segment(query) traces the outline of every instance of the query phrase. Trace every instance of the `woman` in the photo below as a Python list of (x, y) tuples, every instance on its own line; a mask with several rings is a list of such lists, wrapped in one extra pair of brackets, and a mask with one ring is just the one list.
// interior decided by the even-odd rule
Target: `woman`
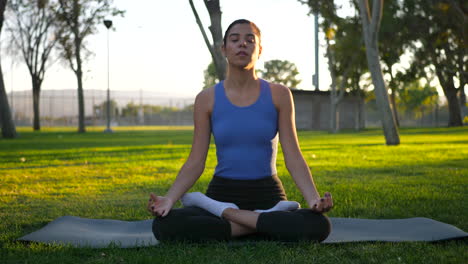
[[(290, 90), (282, 85), (269, 83), (256, 77), (255, 65), (262, 51), (260, 30), (255, 24), (247, 20), (241, 19), (233, 22), (226, 31), (222, 51), (228, 62), (227, 78), (210, 89), (204, 90), (197, 95), (194, 106), (194, 134), (191, 152), (187, 160), (180, 170), (175, 181), (165, 196), (150, 195), (148, 209), (152, 214), (157, 216), (153, 224), (153, 232), (159, 241), (176, 240), (225, 240), (252, 234), (258, 234), (265, 238), (286, 241), (296, 241), (300, 240), (323, 241), (328, 235), (331, 229), (329, 219), (322, 214), (330, 210), (333, 205), (332, 197), (328, 192), (322, 198), (317, 191), (309, 169), (300, 151), (295, 127), (293, 102)], [(276, 174), (276, 159), (278, 134), (287, 168), (308, 204), (309, 209), (300, 209), (297, 202), (287, 201), (282, 185)], [(186, 193), (193, 185), (203, 172), (209, 147), (211, 132), (215, 140), (218, 162), (213, 179), (210, 183), (206, 195), (199, 193)], [(171, 209), (180, 198), (185, 208)]]

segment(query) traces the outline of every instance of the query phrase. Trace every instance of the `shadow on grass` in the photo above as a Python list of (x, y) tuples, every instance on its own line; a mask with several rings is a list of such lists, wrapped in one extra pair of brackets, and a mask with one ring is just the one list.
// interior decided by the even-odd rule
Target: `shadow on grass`
[(89, 132), (82, 134), (71, 132), (46, 132), (38, 134), (31, 132), (26, 132), (20, 138), (10, 141), (0, 141), (0, 149), (9, 150), (25, 151), (36, 150), (58, 150), (80, 148), (116, 147), (162, 145), (191, 145), (192, 141), (192, 131), (173, 130), (171, 131), (141, 131), (119, 132), (111, 134), (107, 134), (95, 132)]
[(400, 133), (403, 135), (415, 135), (413, 134), (421, 135), (428, 134), (433, 135), (437, 134), (444, 135), (455, 133), (459, 133), (468, 132), (468, 127), (442, 127), (438, 128), (404, 128), (400, 129)]
[(417, 145), (426, 144), (430, 145), (445, 144), (468, 144), (468, 140), (452, 140), (438, 141), (434, 141), (432, 140), (428, 142), (405, 142), (401, 144), (404, 145)]
[[(0, 168), (0, 172), (2, 170), (16, 170), (31, 169), (52, 168), (66, 167), (83, 166), (103, 165), (116, 164), (122, 163), (122, 161), (108, 161), (104, 162), (89, 162), (85, 163), (81, 162), (82, 163), (64, 164), (60, 164), (54, 165), (52, 164), (48, 165), (28, 166), (14, 167)], [(149, 158), (141, 159), (134, 159), (126, 161), (124, 162), (136, 162), (140, 161), (145, 162), (151, 161), (170, 160), (176, 160), (180, 158), (175, 157), (177, 158), (163, 158), (147, 159)]]
[[(164, 156), (170, 155), (177, 155), (179, 156), (170, 158), (179, 158), (180, 154), (189, 152), (190, 147), (181, 147), (175, 148), (171, 146), (163, 147), (153, 146), (144, 149), (136, 147), (132, 149), (94, 150), (72, 151), (63, 153), (61, 152), (35, 153), (29, 154), (19, 153), (11, 155), (12, 154), (6, 154), (0, 155), (0, 158), (4, 163), (9, 162), (18, 162), (19, 158), (24, 158), (29, 161), (32, 160), (36, 161), (41, 160), (49, 160), (54, 159), (60, 161), (64, 161), (81, 160), (87, 158), (112, 157), (128, 157), (145, 155), (156, 154), (164, 154)], [(165, 156), (160, 159), (166, 159)], [(104, 164), (103, 162), (98, 164)]]

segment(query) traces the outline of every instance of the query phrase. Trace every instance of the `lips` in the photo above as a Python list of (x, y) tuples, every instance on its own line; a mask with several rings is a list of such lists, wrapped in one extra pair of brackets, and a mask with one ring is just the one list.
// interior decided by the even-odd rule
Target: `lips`
[(247, 56), (248, 54), (247, 53), (243, 51), (238, 51), (240, 52), (236, 53), (236, 55), (241, 56)]

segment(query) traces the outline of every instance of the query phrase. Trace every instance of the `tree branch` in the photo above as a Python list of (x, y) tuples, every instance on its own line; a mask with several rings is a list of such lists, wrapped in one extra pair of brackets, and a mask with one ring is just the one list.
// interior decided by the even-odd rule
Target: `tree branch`
[(372, 39), (376, 39), (378, 36), (377, 32), (379, 32), (380, 24), (383, 11), (383, 0), (373, 0), (372, 13), (372, 18), (370, 26), (371, 28), (372, 35)]
[(211, 43), (210, 43), (200, 19), (193, 3), (193, 0), (189, 0), (190, 5), (195, 17), (196, 21), (203, 36), (205, 42), (213, 58), (215, 57), (214, 50), (214, 49)]
[(2, 0), (1, 2), (0, 0), (0, 32), (1, 34), (1, 30), (3, 26), (4, 18), (4, 13), (7, 2), (6, 0)]
[(85, 27), (81, 32), (80, 37), (81, 39), (85, 38), (88, 34), (92, 33), (92, 27), (96, 24), (92, 22), (99, 14), (107, 8), (109, 8), (108, 3), (106, 2), (104, 2), (102, 6), (97, 7), (96, 9), (92, 11), (90, 16), (85, 23), (82, 23), (86, 26)]
[(368, 26), (371, 20), (371, 17), (368, 0), (359, 0), (359, 8), (363, 22), (364, 23)]
[(462, 9), (460, 5), (454, 0), (449, 0), (452, 4), (452, 6), (456, 11), (457, 14), (463, 18), (464, 24), (468, 19), (468, 14), (465, 13)]

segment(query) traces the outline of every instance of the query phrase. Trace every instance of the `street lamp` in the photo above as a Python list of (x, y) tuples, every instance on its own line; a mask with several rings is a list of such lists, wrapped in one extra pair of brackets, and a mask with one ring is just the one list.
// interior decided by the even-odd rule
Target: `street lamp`
[(318, 59), (319, 54), (318, 51), (319, 51), (318, 26), (318, 17), (319, 15), (317, 11), (316, 13), (314, 13), (315, 18), (314, 21), (315, 26), (314, 27), (315, 47), (315, 73), (313, 76), (313, 84), (315, 87), (315, 91), (319, 91), (319, 57)]
[(113, 132), (111, 128), (110, 127), (110, 91), (109, 68), (109, 30), (112, 26), (112, 21), (110, 20), (104, 20), (104, 25), (106, 26), (107, 30), (107, 85), (108, 83), (107, 92), (107, 103), (106, 107), (107, 117), (107, 128), (103, 131), (106, 133), (111, 133)]

